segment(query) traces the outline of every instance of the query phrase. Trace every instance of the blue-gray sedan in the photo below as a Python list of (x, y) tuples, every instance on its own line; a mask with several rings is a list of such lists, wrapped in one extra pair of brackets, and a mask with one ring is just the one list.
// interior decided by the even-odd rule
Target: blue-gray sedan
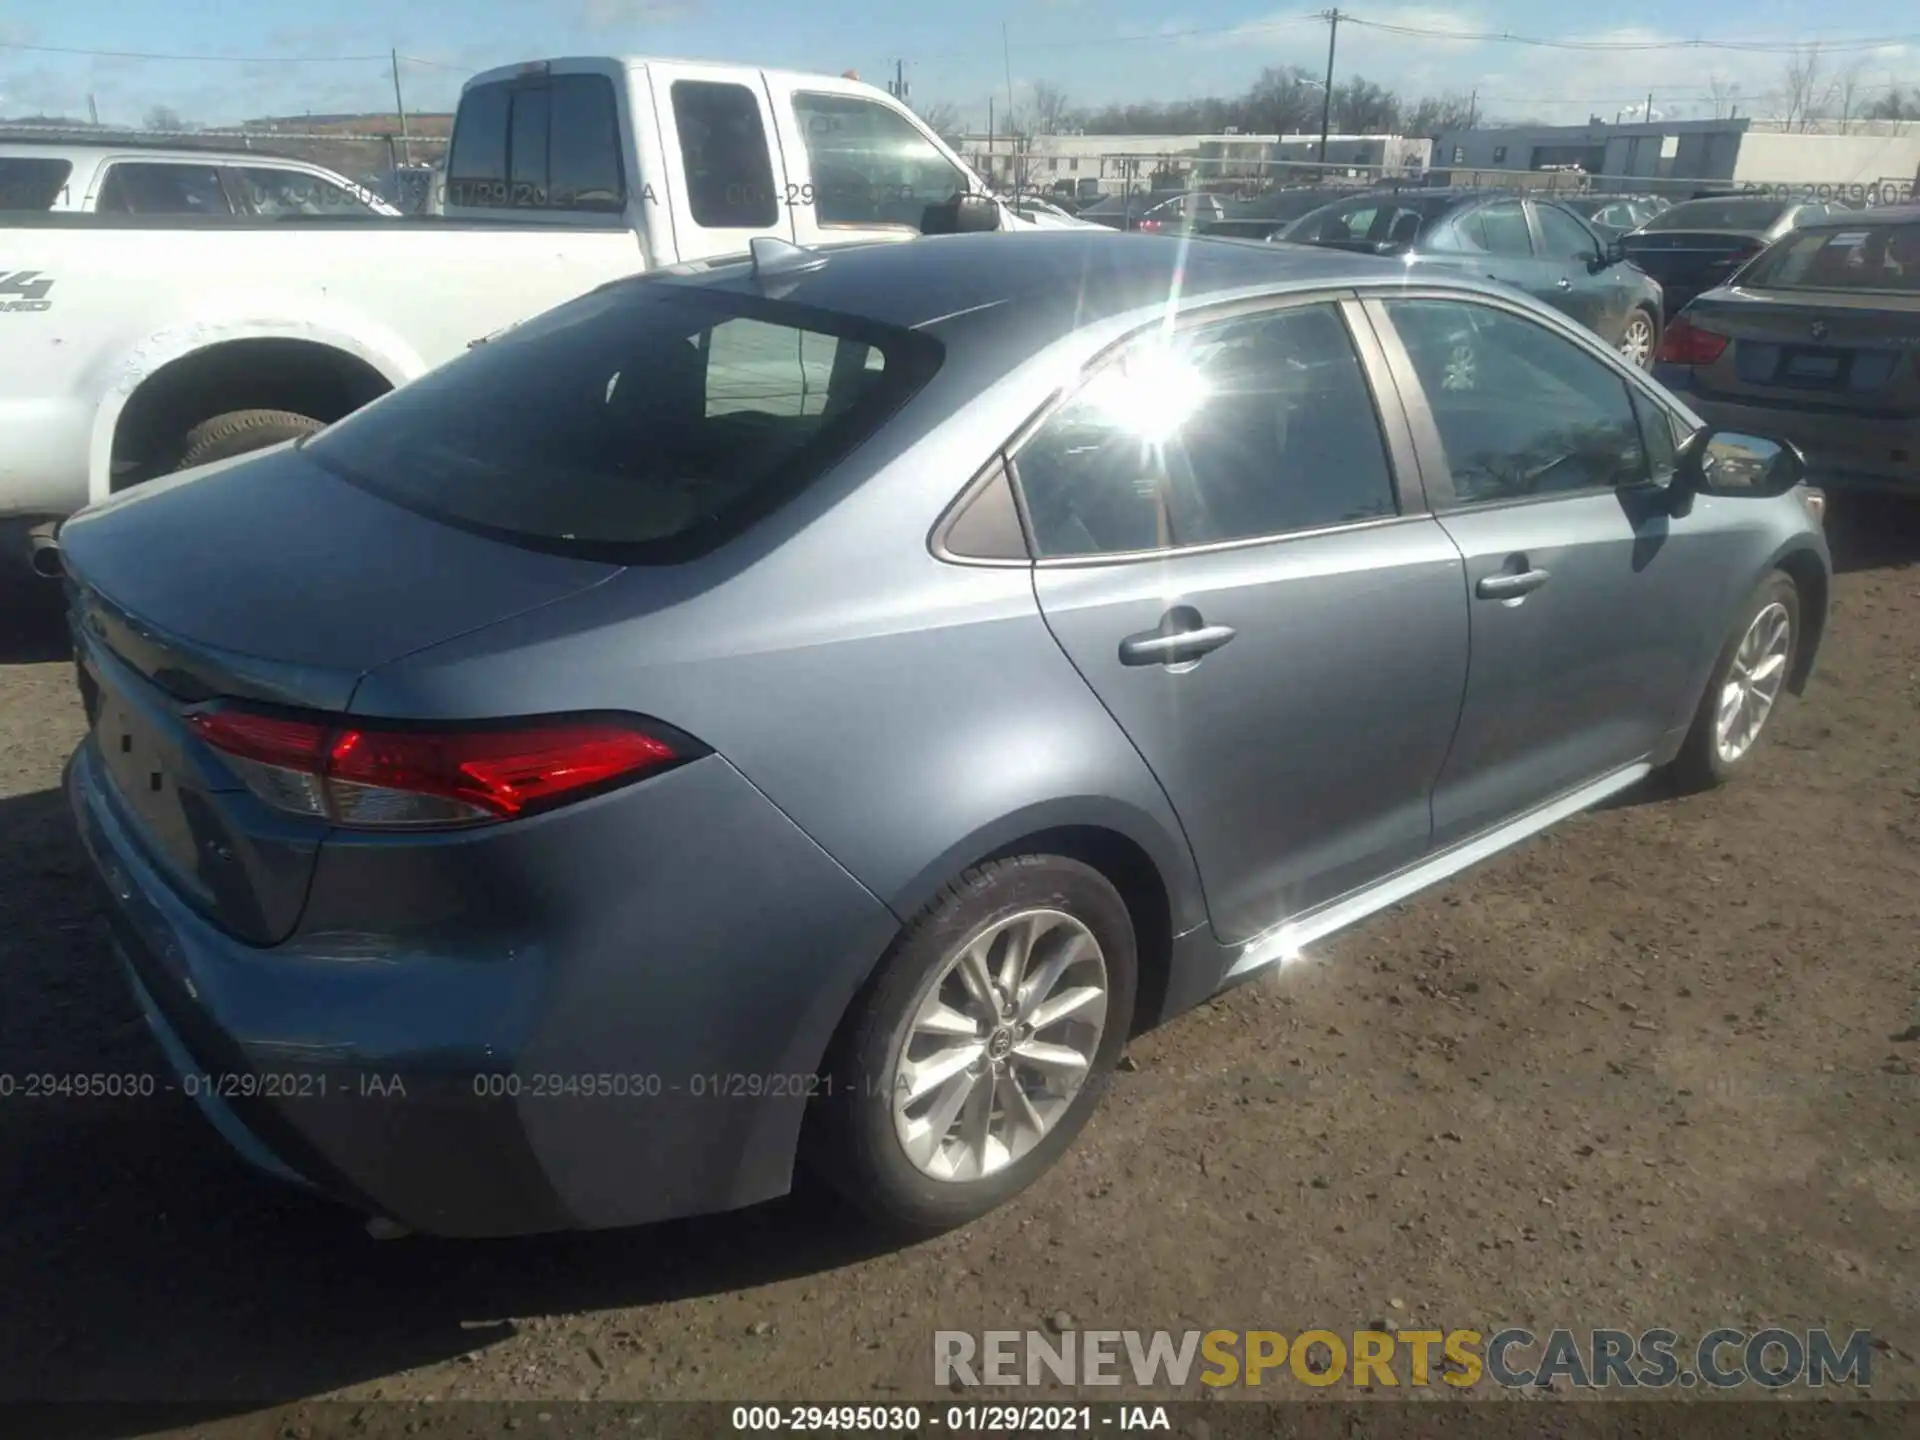
[(137, 488), (73, 519), (62, 533), (88, 733), (67, 782), (135, 991), (187, 1088), (233, 1145), (263, 1168), (415, 1229), (461, 1236), (618, 1225), (744, 1205), (785, 1192), (801, 1159), (885, 1221), (923, 1231), (966, 1221), (1028, 1185), (1072, 1142), (1131, 1035), (1665, 767), (1701, 786), (1746, 766), (1777, 698), (1806, 682), (1827, 614), (1829, 554), (1794, 450), (1711, 430), (1590, 332), (1516, 293), (1367, 256), (1066, 230), (757, 255), (614, 283), (511, 330), (307, 441)]

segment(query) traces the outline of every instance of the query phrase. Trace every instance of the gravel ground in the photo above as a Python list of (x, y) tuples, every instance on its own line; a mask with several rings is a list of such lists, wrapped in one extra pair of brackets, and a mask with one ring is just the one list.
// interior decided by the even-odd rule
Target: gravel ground
[[(1681, 800), (1651, 789), (1585, 817), (1138, 1041), (1107, 1105), (1063, 1164), (1018, 1203), (960, 1233), (891, 1251), (827, 1201), (802, 1196), (739, 1215), (622, 1233), (483, 1243), (368, 1240), (354, 1218), (252, 1177), (181, 1099), (0, 1101), (0, 1398), (189, 1399), (207, 1419), (314, 1399), (806, 1398), (873, 1402), (929, 1394), (935, 1328), (1352, 1328), (1667, 1327), (1693, 1339), (1715, 1326), (1872, 1329), (1875, 1398), (1920, 1398), (1920, 790), (1920, 512), (1874, 507), (1836, 517), (1842, 576), (1818, 682), (1779, 716), (1756, 772), (1718, 794)], [(0, 1073), (166, 1072), (114, 973), (56, 785), (82, 723), (48, 593), (5, 593), (0, 608)]]

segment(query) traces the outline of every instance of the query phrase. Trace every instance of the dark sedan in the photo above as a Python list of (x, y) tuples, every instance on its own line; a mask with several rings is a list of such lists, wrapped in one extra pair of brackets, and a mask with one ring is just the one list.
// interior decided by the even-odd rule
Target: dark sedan
[(1637, 366), (1650, 365), (1664, 314), (1659, 286), (1639, 269), (1625, 263), (1577, 217), (1555, 202), (1516, 195), (1478, 191), (1432, 190), (1357, 195), (1308, 214), (1281, 233), (1282, 240), (1368, 253), (1404, 255), (1421, 262), (1474, 273), (1521, 288), (1595, 331)]
[(1666, 314), (1675, 316), (1693, 298), (1719, 284), (1775, 240), (1799, 226), (1825, 218), (1831, 208), (1823, 204), (1739, 196), (1702, 198), (1683, 202), (1664, 211), (1620, 240), (1627, 258), (1658, 281), (1664, 290)]
[(1338, 199), (1342, 192), (1324, 187), (1315, 186), (1279, 190), (1229, 208), (1226, 218), (1203, 223), (1196, 227), (1197, 233), (1218, 237), (1268, 240), (1276, 238), (1295, 220)]
[(1784, 236), (1725, 286), (1698, 297), (1669, 329), (1655, 365), (1658, 377), (1715, 424), (1752, 422), (1798, 443), (1823, 483), (1839, 488), (1920, 491), (1920, 205), (1835, 215)]

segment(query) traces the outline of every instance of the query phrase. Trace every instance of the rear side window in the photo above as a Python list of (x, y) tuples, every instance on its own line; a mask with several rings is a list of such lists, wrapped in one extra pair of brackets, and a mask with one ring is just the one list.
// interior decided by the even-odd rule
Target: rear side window
[(111, 165), (94, 206), (99, 213), (156, 215), (229, 215), (233, 213), (216, 168), (210, 165), (152, 162), (116, 162)]
[(1760, 199), (1713, 199), (1682, 202), (1648, 220), (1645, 228), (1651, 231), (1765, 231), (1782, 218), (1787, 208), (1785, 203)]
[(620, 213), (627, 204), (617, 107), (612, 83), (601, 75), (563, 75), (523, 81), (504, 81), (472, 88), (461, 98), (448, 165), (447, 204), (456, 208), (569, 210), (593, 213)]
[(690, 210), (695, 223), (706, 228), (764, 229), (778, 224), (780, 216), (765, 131), (758, 99), (746, 86), (731, 83), (681, 80), (672, 85), (671, 98), (687, 184)]
[(1533, 250), (1524, 210), (1518, 201), (1485, 205), (1470, 212), (1458, 221), (1455, 228), (1468, 247), (1485, 253), (1518, 257), (1531, 257)]
[(746, 528), (824, 473), (878, 428), (937, 371), (944, 350), (930, 337), (782, 302), (657, 280), (636, 280), (591, 293), (511, 330), (329, 428), (305, 447), (310, 457), (365, 489), (445, 522), (529, 547), (630, 563), (670, 563), (697, 555)]
[(71, 162), (53, 158), (0, 156), (0, 210), (25, 211), (48, 211), (60, 200), (71, 175)]
[(1311, 305), (1199, 326), (1164, 341), (1157, 334), (1102, 368), (1022, 446), (1014, 460), (1036, 543), (1042, 557), (1116, 554), (1275, 536), (1392, 516), (1397, 508), (1386, 452), (1369, 389), (1343, 322), (1331, 306)]

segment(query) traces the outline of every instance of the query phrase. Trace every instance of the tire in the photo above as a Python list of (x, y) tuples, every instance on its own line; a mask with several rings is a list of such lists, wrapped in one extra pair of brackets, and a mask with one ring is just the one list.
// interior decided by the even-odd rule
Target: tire
[[(1670, 770), (1678, 789), (1685, 794), (1717, 788), (1750, 762), (1797, 659), (1802, 635), (1798, 589), (1787, 575), (1776, 570), (1761, 583), (1740, 611), (1740, 618), (1719, 653), (1690, 730)], [(1742, 646), (1760, 632), (1760, 621), (1778, 606), (1787, 623), (1783, 649), (1773, 656), (1762, 643), (1759, 652), (1764, 660), (1777, 660), (1777, 668), (1768, 667), (1774, 681), (1757, 726), (1734, 755), (1722, 749), (1719, 722), (1720, 709), (1729, 701), (1729, 686), (1736, 681), (1736, 662), (1741, 660)]]
[(1640, 306), (1631, 311), (1625, 322), (1616, 348), (1630, 363), (1643, 370), (1651, 371), (1660, 340), (1661, 327), (1658, 318), (1646, 306)]
[[(808, 1168), (885, 1228), (910, 1236), (937, 1233), (964, 1224), (1008, 1201), (1056, 1163), (1097, 1106), (1128, 1039), (1138, 978), (1135, 938), (1126, 903), (1101, 873), (1078, 861), (1048, 854), (991, 861), (964, 873), (907, 925), (848, 1012), (827, 1067), (828, 1083), (804, 1136)], [(1032, 995), (1034, 1002), (1083, 995), (1103, 970), (1106, 1002), (1096, 1044), (1083, 1017), (1040, 1026), (1050, 1057), (1067, 1048), (1092, 1055), (1076, 1087), (1049, 1079), (1020, 1058), (1034, 1042), (1021, 1039), (983, 1090), (984, 1073), (963, 1088), (957, 1072), (909, 1106), (920, 1118), (905, 1123), (896, 1116), (901, 1062), (972, 1048), (972, 1040), (956, 1033), (916, 1032), (914, 1022), (931, 996), (952, 997), (954, 1009), (975, 1008), (954, 965), (981, 937), (988, 937), (987, 963), (994, 968), (1005, 958), (1007, 938), (1036, 923), (1045, 927), (1031, 947), (1027, 979), (1044, 982), (1048, 962), (1069, 953), (1078, 956), (1048, 993)], [(987, 1096), (987, 1121), (1004, 1120), (994, 1142), (970, 1150), (964, 1141), (962, 1124), (972, 1124), (980, 1096)], [(1028, 1114), (1051, 1121), (1039, 1129), (1013, 1123), (1011, 1084), (1034, 1098)], [(947, 1129), (933, 1137), (937, 1109), (957, 1092), (968, 1097)], [(921, 1124), (920, 1160), (910, 1157), (902, 1123)], [(986, 1038), (974, 1065), (984, 1064), (1001, 1040)], [(984, 1176), (972, 1154), (994, 1155)], [(1098, 955), (1088, 962), (1085, 938), (1097, 945)]]
[(225, 413), (200, 423), (187, 432), (182, 453), (173, 468), (177, 471), (226, 459), (312, 434), (324, 428), (324, 422), (290, 411), (251, 409)]

